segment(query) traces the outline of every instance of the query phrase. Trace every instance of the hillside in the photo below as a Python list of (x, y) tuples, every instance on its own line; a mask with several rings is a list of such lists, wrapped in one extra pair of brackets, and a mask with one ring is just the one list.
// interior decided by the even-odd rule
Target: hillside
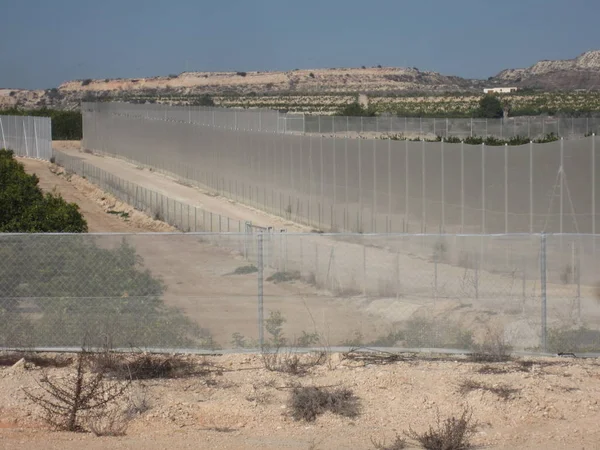
[[(293, 111), (330, 113), (353, 101), (357, 93), (367, 94), (380, 105), (387, 103), (409, 103), (417, 106), (378, 108), (378, 110), (411, 115), (418, 114), (436, 113), (437, 107), (428, 106), (433, 100), (434, 104), (451, 102), (443, 110), (467, 115), (482, 94), (483, 87), (504, 86), (517, 86), (521, 88), (534, 88), (537, 95), (553, 91), (600, 90), (600, 50), (585, 53), (574, 59), (557, 61), (541, 61), (528, 68), (505, 70), (485, 81), (464, 78), (411, 68), (375, 67), (294, 70), (281, 72), (186, 72), (176, 75), (129, 79), (92, 79), (68, 81), (53, 89), (35, 90), (0, 89), (0, 109), (18, 106), (25, 108), (51, 107), (72, 109), (77, 108), (82, 100), (120, 100), (136, 102), (165, 102), (179, 104), (197, 104), (202, 94), (212, 95), (217, 105), (236, 107), (266, 107)], [(533, 104), (530, 91), (527, 97), (516, 102), (525, 104), (519, 107), (531, 111), (563, 111), (562, 104), (545, 107), (537, 99)], [(586, 104), (585, 111), (599, 109)], [(577, 99), (574, 103), (585, 103), (585, 99)]]
[(508, 69), (501, 72), (493, 78), (493, 82), (504, 85), (509, 84), (521, 87), (537, 88), (545, 90), (600, 89), (600, 50), (585, 52), (576, 58), (567, 60), (546, 60), (540, 61), (528, 68), (520, 69)]

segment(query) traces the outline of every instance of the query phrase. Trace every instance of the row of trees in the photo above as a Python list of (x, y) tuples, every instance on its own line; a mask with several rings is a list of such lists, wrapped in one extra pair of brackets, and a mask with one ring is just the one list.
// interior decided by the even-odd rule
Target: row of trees
[[(508, 105), (503, 105), (500, 99), (495, 95), (491, 94), (487, 94), (480, 100), (478, 109), (473, 114), (474, 117), (487, 118), (499, 118), (503, 117), (505, 108), (508, 108)], [(375, 110), (371, 106), (365, 107), (356, 101), (343, 107), (336, 115), (343, 116), (352, 116), (373, 117), (377, 115)]]

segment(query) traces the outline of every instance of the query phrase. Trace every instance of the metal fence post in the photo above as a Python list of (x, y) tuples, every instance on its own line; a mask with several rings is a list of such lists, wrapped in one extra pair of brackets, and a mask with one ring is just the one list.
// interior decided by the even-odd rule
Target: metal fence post
[[(595, 132), (592, 135), (592, 164), (591, 162), (592, 180), (591, 186), (592, 188), (592, 234), (596, 235), (596, 202), (595, 193), (596, 189), (595, 174), (596, 167), (595, 156)], [(593, 254), (595, 258), (596, 252), (596, 239), (594, 235), (593, 242)]]
[(258, 284), (258, 320), (259, 342), (260, 349), (262, 350), (264, 346), (264, 335), (263, 322), (264, 318), (263, 291), (264, 274), (263, 265), (263, 236), (262, 232), (257, 235), (257, 258), (258, 274), (257, 278)]
[(541, 282), (541, 348), (543, 352), (547, 352), (547, 293), (546, 289), (547, 285), (547, 278), (546, 267), (547, 259), (546, 234), (542, 232), (541, 237), (540, 260)]

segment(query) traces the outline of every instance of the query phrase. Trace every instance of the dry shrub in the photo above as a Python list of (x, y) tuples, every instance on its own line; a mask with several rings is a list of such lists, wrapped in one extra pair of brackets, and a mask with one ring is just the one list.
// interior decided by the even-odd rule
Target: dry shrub
[(489, 330), (483, 343), (478, 345), (474, 345), (475, 351), (469, 355), (469, 360), (473, 362), (483, 362), (487, 363), (494, 362), (505, 362), (511, 360), (511, 355), (512, 347), (506, 343), (502, 334), (498, 331), (496, 332)]
[(125, 435), (130, 421), (130, 416), (126, 413), (121, 411), (116, 408), (107, 408), (97, 413), (92, 415), (86, 421), (89, 430), (97, 436), (107, 436), (116, 437)]
[(438, 414), (436, 428), (430, 426), (426, 432), (418, 433), (411, 428), (405, 434), (411, 439), (417, 442), (423, 448), (427, 450), (464, 450), (472, 448), (473, 446), (470, 440), (476, 429), (477, 425), (472, 419), (472, 411), (466, 407), (459, 417), (453, 416), (441, 421)]
[(291, 350), (283, 351), (276, 349), (273, 352), (263, 351), (261, 355), (264, 367), (270, 371), (285, 373), (300, 376), (305, 375), (311, 368), (323, 364), (327, 359), (327, 355), (325, 351), (315, 352), (311, 352), (307, 354), (300, 354)]
[(78, 355), (75, 372), (63, 379), (52, 379), (44, 372), (38, 384), (42, 393), (36, 393), (24, 388), (25, 395), (44, 410), (46, 422), (56, 429), (63, 431), (85, 431), (82, 415), (102, 414), (105, 409), (125, 393), (131, 381), (122, 382), (108, 381), (105, 371), (91, 372), (91, 367), (94, 356), (83, 349)]
[(519, 389), (513, 388), (505, 384), (500, 383), (500, 384), (491, 385), (473, 380), (469, 379), (461, 381), (459, 385), (459, 392), (462, 394), (466, 394), (472, 391), (477, 390), (482, 390), (490, 392), (496, 395), (500, 398), (504, 400), (508, 400), (514, 394), (520, 391)]
[(407, 444), (406, 439), (397, 434), (395, 438), (389, 445), (385, 444), (385, 440), (380, 442), (373, 439), (371, 441), (373, 445), (376, 450), (402, 450), (407, 448)]
[(197, 366), (187, 359), (180, 355), (163, 355), (146, 353), (123, 354), (111, 352), (102, 352), (95, 357), (94, 362), (94, 371), (104, 372), (118, 379), (145, 380), (152, 379), (175, 378), (179, 378), (197, 375), (205, 375), (210, 371), (208, 363)]
[(339, 388), (335, 389), (324, 387), (307, 387), (295, 387), (292, 391), (289, 400), (288, 405), (291, 410), (292, 417), (296, 420), (314, 421), (320, 415), (328, 411), (334, 414), (352, 418), (358, 416), (359, 412), (359, 399), (354, 394), (352, 390), (345, 388)]

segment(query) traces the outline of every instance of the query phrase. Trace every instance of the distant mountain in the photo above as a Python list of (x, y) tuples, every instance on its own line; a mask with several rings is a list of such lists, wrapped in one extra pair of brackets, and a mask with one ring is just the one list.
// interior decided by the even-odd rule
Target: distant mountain
[(242, 95), (255, 97), (292, 94), (306, 94), (314, 96), (349, 95), (364, 93), (377, 96), (418, 94), (435, 95), (461, 92), (481, 95), (483, 87), (508, 86), (546, 90), (579, 90), (600, 89), (600, 50), (585, 53), (574, 59), (554, 61), (541, 61), (526, 69), (507, 69), (486, 80), (474, 80), (411, 68), (376, 67), (320, 69), (264, 72), (187, 72), (177, 75), (130, 79), (92, 79), (68, 81), (54, 89), (30, 91), (22, 90), (0, 89), (0, 109), (17, 105), (26, 108), (46, 106), (64, 108), (77, 108), (80, 101), (96, 99), (135, 101), (142, 102), (160, 98), (164, 101), (184, 104), (204, 94), (225, 97)]
[(490, 80), (495, 84), (512, 85), (519, 87), (538, 88), (544, 90), (600, 89), (600, 50), (585, 52), (576, 58), (567, 60), (543, 60), (528, 68), (522, 69), (505, 69)]

